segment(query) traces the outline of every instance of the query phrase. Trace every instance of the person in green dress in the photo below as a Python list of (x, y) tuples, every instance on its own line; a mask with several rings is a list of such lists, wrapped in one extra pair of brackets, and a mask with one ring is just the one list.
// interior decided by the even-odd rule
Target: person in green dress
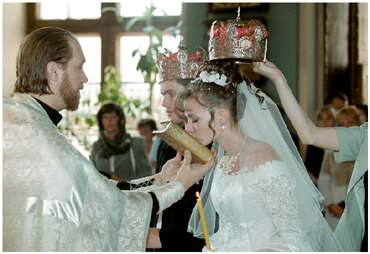
[(358, 127), (347, 128), (339, 127), (317, 127), (302, 109), (294, 96), (282, 72), (270, 61), (254, 63), (253, 70), (258, 73), (268, 78), (274, 82), (283, 107), (299, 136), (303, 143), (307, 145), (313, 145), (318, 147), (335, 151), (335, 159), (337, 163), (348, 161), (355, 161), (352, 177), (351, 177), (345, 201), (346, 205), (342, 216), (335, 231), (335, 235), (339, 243), (341, 244), (344, 251), (367, 251), (367, 182), (368, 160), (368, 145), (367, 138), (368, 126), (367, 122)]

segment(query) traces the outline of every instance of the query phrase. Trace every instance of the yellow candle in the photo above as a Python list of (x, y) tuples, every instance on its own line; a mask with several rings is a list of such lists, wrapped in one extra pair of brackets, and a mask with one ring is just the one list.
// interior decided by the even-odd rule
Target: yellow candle
[(207, 249), (210, 251), (211, 251), (211, 247), (209, 239), (208, 229), (207, 227), (206, 220), (203, 207), (202, 201), (200, 197), (199, 192), (196, 192), (197, 202), (199, 214), (201, 222), (202, 229), (204, 236), (206, 244)]
[(264, 56), (263, 62), (266, 62), (267, 49), (267, 45), (268, 41), (266, 37), (265, 41), (265, 45)]

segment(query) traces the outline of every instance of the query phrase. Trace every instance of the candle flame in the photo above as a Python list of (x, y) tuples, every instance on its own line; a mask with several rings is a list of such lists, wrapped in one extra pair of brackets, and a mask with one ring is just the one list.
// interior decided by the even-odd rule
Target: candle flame
[(199, 192), (198, 191), (196, 192), (195, 193), (196, 198), (200, 198)]

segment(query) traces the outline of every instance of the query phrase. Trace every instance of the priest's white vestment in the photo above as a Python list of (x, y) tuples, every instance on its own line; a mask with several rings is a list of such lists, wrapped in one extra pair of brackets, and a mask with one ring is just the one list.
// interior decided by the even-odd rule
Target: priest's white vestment
[(101, 176), (90, 161), (80, 154), (58, 130), (40, 104), (28, 94), (16, 94), (13, 98), (3, 99), (3, 251), (145, 251), (146, 240), (150, 220), (152, 205), (152, 200), (149, 193), (145, 192), (120, 191), (113, 183)]

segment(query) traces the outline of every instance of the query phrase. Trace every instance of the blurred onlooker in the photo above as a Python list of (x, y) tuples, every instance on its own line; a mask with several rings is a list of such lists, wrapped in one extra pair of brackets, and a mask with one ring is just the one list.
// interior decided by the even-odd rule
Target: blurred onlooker
[[(349, 182), (353, 171), (354, 161), (348, 162), (336, 163), (334, 160), (334, 156), (332, 151), (326, 150), (325, 153), (318, 181), (319, 190), (324, 194), (326, 205), (326, 211), (325, 216), (330, 226), (331, 226), (334, 231), (344, 210), (345, 202), (344, 203)], [(337, 122), (340, 127), (347, 127), (358, 126), (361, 124), (359, 111), (354, 106), (349, 106), (341, 109), (336, 118)]]
[(157, 126), (155, 121), (152, 119), (141, 119), (137, 125), (137, 128), (141, 136), (145, 139), (146, 145), (146, 153), (154, 172), (155, 167), (156, 169), (157, 154), (160, 141), (159, 137), (155, 136), (153, 133), (154, 130), (157, 130)]
[(348, 106), (343, 108), (339, 111), (339, 112), (336, 118), (336, 120), (339, 126), (342, 127), (346, 127), (359, 126), (361, 123), (361, 116), (359, 110), (354, 106)]
[(137, 128), (140, 134), (144, 139), (146, 143), (146, 153), (149, 158), (154, 136), (153, 131), (158, 129), (155, 121), (152, 119), (142, 119), (138, 122), (137, 127)]
[(320, 127), (331, 127), (335, 126), (336, 122), (335, 113), (332, 108), (328, 106), (323, 106), (319, 111), (317, 115), (317, 125)]
[(368, 106), (365, 104), (357, 104), (355, 105), (358, 110), (359, 110), (361, 117), (360, 117), (361, 119), (361, 123), (364, 123), (368, 121)]
[(336, 114), (338, 111), (344, 107), (348, 106), (349, 101), (348, 100), (348, 96), (345, 94), (341, 92), (334, 92), (328, 96), (327, 103), (331, 106), (332, 106)]
[(151, 169), (145, 151), (145, 141), (140, 137), (133, 137), (127, 133), (125, 125), (126, 124), (125, 115), (120, 105), (109, 103), (102, 106), (97, 115), (97, 118), (100, 132), (99, 139), (93, 144), (92, 151), (90, 158), (97, 169), (104, 175), (115, 180), (123, 181), (124, 180), (130, 180), (150, 175), (151, 173)]
[[(305, 162), (305, 165), (311, 178), (315, 185), (317, 185), (317, 180), (319, 176), (324, 154), (324, 149), (315, 146), (309, 145), (307, 147)], [(317, 115), (317, 126), (322, 127), (334, 127), (335, 125), (335, 114), (333, 109), (329, 106), (323, 106), (319, 111)]]

